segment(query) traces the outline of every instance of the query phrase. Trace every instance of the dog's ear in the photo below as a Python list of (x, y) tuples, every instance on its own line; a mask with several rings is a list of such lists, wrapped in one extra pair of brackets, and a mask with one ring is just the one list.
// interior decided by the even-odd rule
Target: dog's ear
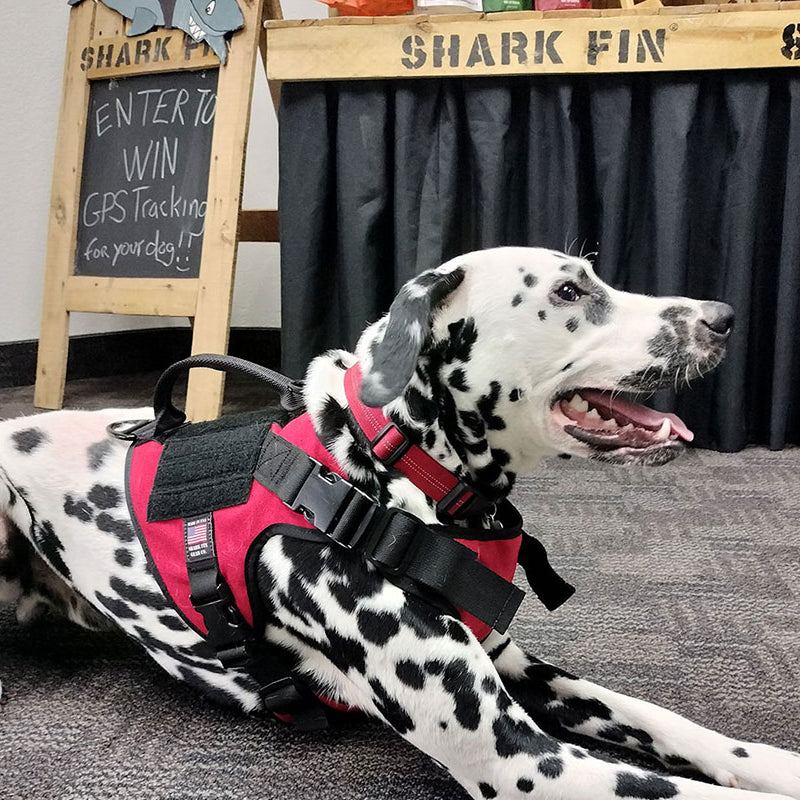
[(389, 313), (384, 322), (382, 337), (375, 340), (370, 347), (372, 358), (363, 376), (361, 399), (367, 406), (382, 407), (401, 395), (413, 375), (418, 358), (431, 331), (433, 313), (450, 293), (463, 281), (464, 268), (448, 266), (424, 272), (404, 285), (391, 305)]

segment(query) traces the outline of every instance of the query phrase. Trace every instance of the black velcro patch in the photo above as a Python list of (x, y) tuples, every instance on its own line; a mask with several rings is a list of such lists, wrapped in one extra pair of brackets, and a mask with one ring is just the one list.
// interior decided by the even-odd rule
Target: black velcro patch
[(179, 429), (168, 438), (161, 455), (152, 492), (149, 498), (147, 520), (151, 522), (199, 516), (214, 510), (242, 504), (248, 500), (253, 479), (253, 474), (265, 435), (273, 422), (286, 422), (285, 413), (272, 409), (262, 412), (227, 416), (211, 422), (187, 425)]

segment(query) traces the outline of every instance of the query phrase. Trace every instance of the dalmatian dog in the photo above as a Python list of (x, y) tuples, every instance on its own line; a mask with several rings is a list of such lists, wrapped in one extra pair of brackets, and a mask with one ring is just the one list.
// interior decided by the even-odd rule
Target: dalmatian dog
[[(692, 435), (677, 417), (647, 410), (617, 393), (646, 394), (698, 378), (721, 362), (732, 322), (732, 310), (724, 304), (676, 297), (656, 298), (617, 291), (600, 281), (586, 260), (543, 249), (503, 248), (467, 254), (414, 278), (401, 289), (387, 316), (364, 330), (355, 352), (331, 351), (312, 361), (305, 382), (305, 401), (318, 436), (358, 487), (381, 502), (436, 524), (432, 502), (405, 476), (375, 459), (347, 408), (343, 372), (358, 360), (364, 375), (360, 398), (369, 406), (379, 407), (433, 458), (498, 502), (512, 490), (517, 474), (529, 473), (543, 457), (565, 453), (615, 464), (663, 464), (678, 455)], [(259, 592), (271, 613), (264, 636), (293, 654), (300, 675), (329, 698), (378, 718), (447, 769), (473, 798), (589, 800), (686, 798), (692, 800), (800, 799), (800, 756), (771, 746), (734, 740), (653, 705), (607, 690), (526, 653), (509, 635), (492, 632), (482, 642), (460, 621), (411, 596), (350, 552), (276, 535), (262, 547), (258, 569)], [(204, 641), (172, 609), (149, 570), (128, 516), (123, 477), (127, 444), (106, 435), (108, 423), (138, 415), (127, 409), (93, 412), (61, 411), (0, 424), (0, 596), (24, 622), (46, 605), (89, 628), (121, 627), (170, 674), (221, 702), (251, 712), (260, 702), (246, 676), (220, 666)], [(575, 740), (610, 742), (656, 759), (662, 766), (655, 771), (595, 757)], [(716, 783), (673, 774), (691, 767)]]

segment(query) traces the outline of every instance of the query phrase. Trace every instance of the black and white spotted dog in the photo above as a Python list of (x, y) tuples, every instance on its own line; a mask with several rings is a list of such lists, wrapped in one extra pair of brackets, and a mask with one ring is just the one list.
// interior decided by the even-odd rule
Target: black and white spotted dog
[[(355, 353), (331, 351), (310, 364), (304, 397), (319, 437), (357, 485), (384, 504), (404, 509), (431, 524), (437, 521), (430, 501), (404, 476), (374, 459), (347, 408), (343, 372), (358, 359), (364, 375), (362, 400), (383, 410), (435, 459), (498, 501), (512, 489), (517, 474), (530, 472), (543, 457), (563, 452), (614, 463), (662, 464), (677, 455), (691, 435), (678, 419), (620, 403), (612, 415), (608, 391), (648, 392), (698, 377), (721, 361), (732, 320), (729, 306), (680, 298), (653, 298), (616, 291), (599, 280), (585, 260), (542, 249), (506, 248), (466, 254), (405, 284), (387, 316), (364, 331)], [(473, 798), (554, 798), (602, 800), (618, 797), (744, 800), (749, 791), (800, 799), (800, 756), (768, 746), (735, 741), (645, 702), (616, 694), (529, 656), (506, 636), (493, 631), (481, 644), (460, 621), (441, 617), (346, 551), (273, 536), (259, 555), (259, 589), (273, 612), (265, 635), (294, 653), (307, 680), (330, 698), (386, 720), (398, 733), (446, 767)], [(243, 675), (222, 669), (205, 644), (165, 600), (146, 563), (126, 510), (123, 476), (127, 445), (106, 435), (109, 422), (132, 417), (129, 409), (92, 412), (66, 411), (1, 423), (0, 441), (0, 600), (15, 604), (20, 621), (31, 618), (41, 606), (52, 606), (83, 626), (100, 628), (115, 624), (140, 643), (165, 670), (217, 699), (252, 711), (260, 701)], [(691, 766), (721, 785), (662, 775), (592, 757), (584, 749), (557, 739), (558, 731), (613, 741), (658, 758), (666, 769)]]

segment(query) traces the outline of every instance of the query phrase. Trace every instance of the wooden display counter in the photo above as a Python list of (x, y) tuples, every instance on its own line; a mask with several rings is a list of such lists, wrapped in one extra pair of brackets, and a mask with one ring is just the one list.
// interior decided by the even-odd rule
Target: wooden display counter
[(384, 17), (340, 17), (316, 20), (266, 22), (268, 76), (275, 81), (583, 73), (643, 72), (730, 69), (761, 67), (800, 67), (800, 1), (717, 5), (664, 5), (648, 0), (633, 7), (566, 11)]

